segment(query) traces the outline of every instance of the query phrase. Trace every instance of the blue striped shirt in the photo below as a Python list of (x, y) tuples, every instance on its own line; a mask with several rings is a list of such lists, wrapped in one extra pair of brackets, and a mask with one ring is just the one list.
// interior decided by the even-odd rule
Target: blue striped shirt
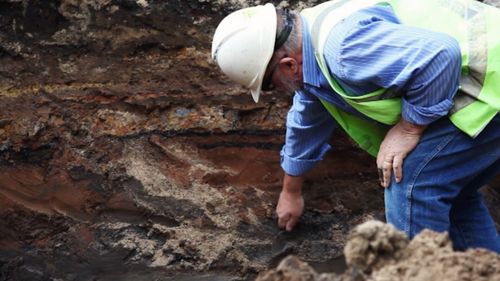
[[(452, 99), (458, 89), (460, 73), (461, 57), (459, 46), (456, 40), (446, 35), (401, 24), (391, 8), (387, 6), (374, 6), (357, 12), (342, 21), (333, 28), (325, 44), (324, 56), (331, 74), (350, 95), (362, 95), (380, 88), (390, 89), (402, 93), (402, 118), (414, 124), (426, 125), (447, 114), (453, 103)], [(281, 151), (281, 166), (288, 175), (302, 175), (319, 162), (330, 148), (328, 142), (333, 131), (337, 126), (335, 121), (322, 105), (318, 98), (324, 99), (345, 111), (367, 118), (343, 101), (341, 97), (330, 88), (326, 79), (320, 70), (315, 58), (306, 20), (302, 17), (303, 27), (303, 70), (304, 88), (295, 93), (292, 106), (287, 115), (286, 130), (286, 141)]]

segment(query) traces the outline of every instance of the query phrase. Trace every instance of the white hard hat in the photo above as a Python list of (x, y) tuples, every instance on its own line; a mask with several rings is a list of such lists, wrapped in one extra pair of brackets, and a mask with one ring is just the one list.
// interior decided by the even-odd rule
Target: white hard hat
[(277, 27), (277, 16), (275, 8), (271, 3), (264, 5), (241, 9), (232, 13), (224, 18), (218, 26), (215, 32), (212, 43), (212, 57), (227, 76), (234, 81), (250, 89), (253, 98), (256, 103), (258, 102), (264, 75), (268, 64), (273, 54)]

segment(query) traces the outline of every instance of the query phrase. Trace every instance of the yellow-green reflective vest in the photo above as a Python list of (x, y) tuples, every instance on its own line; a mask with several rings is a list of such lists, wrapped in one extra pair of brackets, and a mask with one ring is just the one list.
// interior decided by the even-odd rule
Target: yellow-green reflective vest
[[(330, 30), (340, 21), (358, 10), (374, 5), (390, 5), (403, 24), (414, 26), (448, 34), (459, 42), (462, 58), (462, 71), (459, 90), (454, 99), (454, 105), (449, 114), (450, 119), (456, 127), (472, 137), (476, 137), (500, 110), (500, 9), (472, 0), (333, 0), (304, 10), (300, 13), (308, 20), (312, 42), (317, 62), (332, 88), (349, 104), (363, 114), (383, 124), (392, 125), (399, 121), (401, 114), (401, 97), (382, 89), (360, 96), (354, 96), (344, 91), (329, 72), (323, 54), (324, 45)], [(321, 100), (325, 107), (352, 139), (371, 155), (376, 156), (388, 127), (366, 120), (345, 112), (325, 101)]]

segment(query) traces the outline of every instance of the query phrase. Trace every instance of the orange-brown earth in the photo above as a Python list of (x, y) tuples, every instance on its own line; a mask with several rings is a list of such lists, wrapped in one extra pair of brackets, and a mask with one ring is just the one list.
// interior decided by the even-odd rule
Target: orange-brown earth
[[(264, 95), (260, 104), (254, 104), (247, 92), (228, 81), (210, 61), (210, 41), (216, 23), (230, 11), (259, 1), (57, 0), (0, 0), (0, 280), (250, 280), (260, 271), (275, 265), (286, 255), (294, 254), (324, 270), (339, 260), (349, 230), (361, 222), (382, 215), (382, 190), (377, 186), (374, 161), (356, 148), (340, 133), (332, 137), (333, 150), (319, 167), (309, 174), (305, 192), (307, 209), (295, 232), (286, 233), (277, 229), (273, 213), (282, 175), (279, 165), (279, 150), (283, 141), (285, 116), (291, 97), (274, 93)], [(496, 221), (500, 221), (498, 206), (500, 185), (498, 180), (486, 189)], [(318, 1), (275, 1), (276, 4), (304, 7)]]

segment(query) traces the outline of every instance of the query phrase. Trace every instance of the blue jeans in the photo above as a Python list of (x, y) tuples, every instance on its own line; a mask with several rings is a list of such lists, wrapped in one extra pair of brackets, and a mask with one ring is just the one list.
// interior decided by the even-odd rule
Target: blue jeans
[(427, 128), (419, 143), (404, 161), (403, 170), (403, 178), (400, 183), (396, 183), (393, 177), (389, 188), (385, 190), (385, 204), (387, 221), (406, 233), (411, 239), (425, 228), (440, 232), (448, 231), (455, 249), (460, 250), (473, 247), (485, 248), (500, 253), (500, 238), (493, 221), (478, 190), (500, 172), (500, 115), (498, 114), (476, 138), (472, 139), (459, 130), (446, 118), (436, 121)]

